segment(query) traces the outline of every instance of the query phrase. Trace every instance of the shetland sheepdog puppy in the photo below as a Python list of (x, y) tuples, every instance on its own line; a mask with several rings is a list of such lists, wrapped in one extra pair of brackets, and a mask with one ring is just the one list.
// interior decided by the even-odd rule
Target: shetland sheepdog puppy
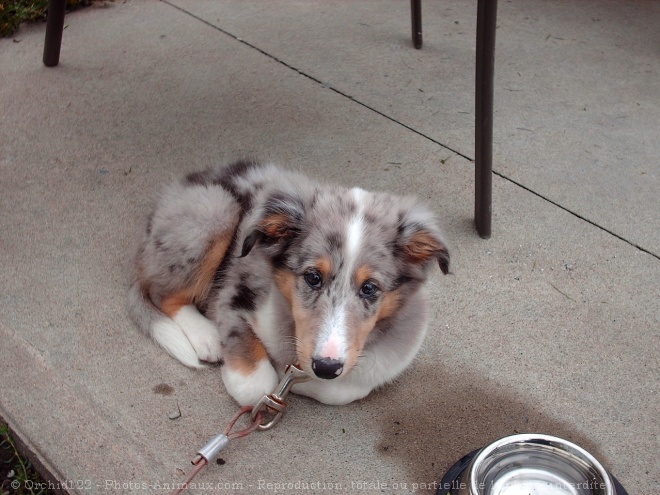
[(391, 381), (409, 365), (421, 346), (428, 324), (428, 300), (423, 286), (435, 264), (446, 274), (449, 269), (449, 251), (431, 213), (413, 198), (319, 184), (297, 173), (273, 166), (243, 161), (226, 167), (192, 173), (165, 189), (149, 219), (136, 256), (134, 277), (129, 292), (129, 313), (139, 328), (187, 367), (201, 367), (203, 362), (220, 363), (223, 382), (229, 394), (241, 405), (254, 405), (265, 394), (273, 392), (287, 364), (297, 364), (314, 379), (294, 385), (293, 391), (327, 404), (345, 404), (364, 397), (375, 388)]

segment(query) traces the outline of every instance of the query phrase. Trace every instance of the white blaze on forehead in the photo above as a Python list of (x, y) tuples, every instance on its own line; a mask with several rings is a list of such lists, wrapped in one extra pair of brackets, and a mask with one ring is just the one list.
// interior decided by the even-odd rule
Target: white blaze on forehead
[[(342, 362), (346, 361), (349, 346), (348, 341), (348, 333), (347, 312), (343, 302), (339, 302), (337, 306), (329, 309), (329, 313), (325, 317), (320, 330), (315, 352), (315, 357), (335, 359)], [(350, 193), (356, 206), (354, 215), (348, 220), (346, 227), (345, 260), (343, 271), (346, 275), (352, 272), (362, 244), (364, 233), (364, 205), (367, 192), (359, 188), (352, 188)], [(339, 301), (348, 295), (341, 293), (342, 289), (340, 284), (336, 289)], [(345, 280), (350, 281), (350, 276)]]
[(350, 220), (347, 227), (346, 237), (347, 241), (346, 246), (347, 250), (346, 254), (349, 262), (349, 266), (351, 266), (353, 260), (357, 255), (361, 246), (363, 234), (364, 223), (363, 219), (364, 199), (366, 195), (366, 191), (357, 187), (350, 190), (357, 207), (355, 215)]

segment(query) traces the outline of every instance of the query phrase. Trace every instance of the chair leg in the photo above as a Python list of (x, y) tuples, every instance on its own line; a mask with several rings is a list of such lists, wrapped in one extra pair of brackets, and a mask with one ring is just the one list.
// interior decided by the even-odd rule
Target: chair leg
[(483, 238), (489, 238), (491, 234), (492, 196), (492, 159), (494, 63), (497, 6), (497, 0), (478, 0), (476, 54), (476, 92), (475, 115), (475, 223), (478, 234)]
[(416, 49), (422, 49), (422, 21), (421, 0), (411, 0), (411, 7), (412, 29), (412, 36), (413, 44)]
[(47, 18), (47, 22), (45, 39), (43, 57), (43, 62), (46, 66), (51, 67), (58, 65), (60, 53), (66, 6), (66, 0), (49, 0)]

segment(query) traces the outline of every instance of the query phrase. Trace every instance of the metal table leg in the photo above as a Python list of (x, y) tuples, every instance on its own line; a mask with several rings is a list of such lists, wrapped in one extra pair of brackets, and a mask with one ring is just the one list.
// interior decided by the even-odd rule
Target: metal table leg
[(495, 40), (497, 9), (497, 0), (479, 0), (477, 16), (476, 67), (475, 140), (475, 223), (478, 234), (483, 238), (491, 237), (492, 195), (492, 150), (493, 128), (493, 96)]
[(66, 0), (49, 0), (46, 31), (43, 58), (43, 62), (46, 66), (51, 67), (58, 65), (63, 31), (64, 27), (64, 21), (66, 5)]
[(416, 49), (421, 49), (423, 44), (422, 37), (422, 13), (421, 0), (411, 0), (411, 7), (412, 29), (412, 36), (413, 44)]

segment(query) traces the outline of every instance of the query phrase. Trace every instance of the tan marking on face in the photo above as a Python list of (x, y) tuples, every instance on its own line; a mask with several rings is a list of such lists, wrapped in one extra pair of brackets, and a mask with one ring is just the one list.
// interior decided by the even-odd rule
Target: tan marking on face
[(284, 296), (291, 305), (295, 294), (295, 284), (296, 278), (294, 274), (287, 270), (281, 269), (279, 270), (275, 270), (274, 275), (274, 279), (276, 284), (280, 291)]
[(363, 321), (354, 323), (355, 332), (348, 353), (348, 358), (344, 368), (345, 372), (350, 370), (357, 362), (367, 340), (369, 335), (377, 323), (382, 319), (393, 315), (395, 311), (399, 308), (402, 295), (399, 290), (395, 290), (384, 295), (379, 310), (371, 317)]
[(347, 354), (347, 359), (344, 365), (344, 372), (349, 371), (356, 364), (369, 335), (378, 320), (378, 314), (376, 314), (367, 319), (353, 324), (351, 326), (354, 330)]
[(378, 312), (377, 313), (377, 321), (392, 316), (395, 312), (400, 306), (402, 295), (399, 289), (393, 291), (385, 293)]
[(261, 361), (268, 359), (268, 354), (263, 344), (251, 331), (250, 334), (245, 336), (244, 340), (240, 344), (240, 348), (226, 357), (224, 365), (241, 374), (246, 376), (252, 374), (257, 368)]
[(436, 255), (443, 247), (428, 231), (420, 231), (415, 233), (404, 247), (404, 252), (411, 262), (418, 263), (426, 261)]
[(360, 287), (368, 280), (373, 276), (373, 271), (369, 265), (362, 265), (356, 270), (355, 274), (355, 278), (356, 286)]
[(325, 256), (318, 259), (315, 266), (320, 272), (324, 279), (327, 279), (331, 273), (332, 269), (332, 263), (329, 257)]
[(296, 344), (296, 353), (300, 364), (305, 371), (311, 372), (311, 360), (313, 352), (314, 324), (314, 316), (302, 307), (296, 294), (296, 275), (287, 270), (276, 270), (274, 276), (276, 285), (280, 291), (290, 304), (295, 324)]
[(295, 298), (292, 307), (292, 313), (294, 318), (296, 330), (295, 329), (296, 339), (296, 353), (300, 364), (305, 371), (312, 372), (311, 365), (312, 356), (314, 351), (314, 333), (313, 328), (315, 327), (313, 315), (300, 306), (297, 298)]

